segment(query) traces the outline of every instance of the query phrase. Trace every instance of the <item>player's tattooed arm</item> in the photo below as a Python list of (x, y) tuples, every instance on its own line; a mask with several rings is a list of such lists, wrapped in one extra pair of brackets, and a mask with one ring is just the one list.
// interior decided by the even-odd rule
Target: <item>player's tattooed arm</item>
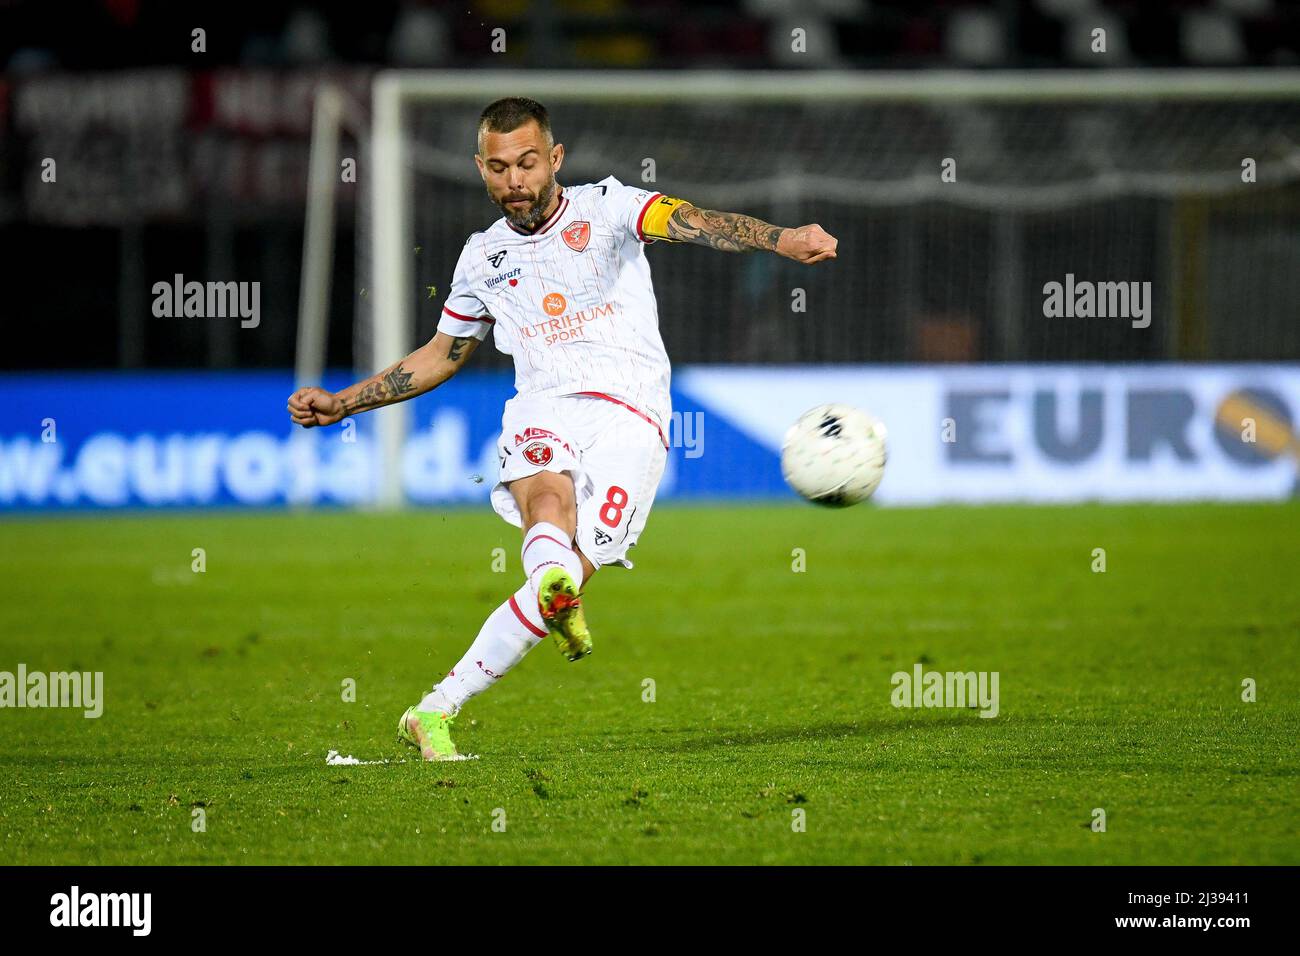
[(454, 337), (449, 347), (447, 356), (450, 361), (461, 361), (462, 357), (467, 358), (477, 345), (479, 340), (470, 337)]
[(682, 205), (672, 211), (667, 224), (667, 239), (698, 244), (725, 251), (739, 252), (755, 250), (773, 251), (786, 257), (808, 264), (836, 257), (837, 240), (815, 224), (793, 228), (783, 228), (743, 214), (705, 209), (691, 205)]
[(340, 393), (340, 399), (344, 416), (393, 403), (409, 396), (417, 390), (413, 382), (414, 374), (403, 367), (404, 363), (400, 362), (381, 373)]
[(479, 339), (471, 337), (454, 337), (439, 331), (432, 340), (391, 367), (376, 375), (336, 393), (313, 387), (298, 390), (289, 399), (288, 410), (294, 423), (307, 427), (331, 425), (350, 415), (406, 400), (434, 389), (448, 380), (460, 369), (477, 347)]
[(691, 205), (683, 205), (673, 210), (667, 224), (667, 236), (670, 240), (694, 243), (725, 251), (775, 250), (783, 228), (741, 214), (705, 209)]
[(426, 345), (387, 370), (339, 393), (345, 415), (367, 410), (405, 400), (436, 388), (452, 377), (468, 359), (480, 342), (477, 338), (452, 336), (439, 331)]

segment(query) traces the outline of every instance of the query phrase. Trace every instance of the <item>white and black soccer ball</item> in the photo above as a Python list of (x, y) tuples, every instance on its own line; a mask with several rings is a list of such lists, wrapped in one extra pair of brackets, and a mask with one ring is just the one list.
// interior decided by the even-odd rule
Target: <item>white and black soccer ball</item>
[(805, 413), (787, 430), (781, 452), (782, 475), (792, 489), (808, 501), (825, 506), (842, 507), (858, 503), (869, 498), (880, 484), (887, 458), (886, 431), (884, 424), (869, 413), (844, 404), (819, 405)]

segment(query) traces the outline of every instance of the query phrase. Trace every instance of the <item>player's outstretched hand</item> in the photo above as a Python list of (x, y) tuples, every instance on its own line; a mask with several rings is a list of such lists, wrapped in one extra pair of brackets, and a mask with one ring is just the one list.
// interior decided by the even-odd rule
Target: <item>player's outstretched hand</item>
[(786, 229), (779, 237), (776, 250), (779, 254), (805, 264), (812, 264), (823, 260), (836, 258), (838, 240), (826, 232), (817, 223), (804, 226)]
[(293, 422), (306, 428), (331, 425), (338, 422), (345, 416), (342, 402), (332, 393), (317, 387), (307, 387), (298, 390), (290, 396), (287, 408)]

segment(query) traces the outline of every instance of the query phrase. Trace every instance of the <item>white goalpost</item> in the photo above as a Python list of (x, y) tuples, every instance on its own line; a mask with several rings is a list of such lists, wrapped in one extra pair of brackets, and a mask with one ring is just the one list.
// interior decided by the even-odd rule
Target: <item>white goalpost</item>
[[(420, 108), (458, 109), (457, 141), (462, 138), (464, 115), (502, 96), (527, 95), (548, 103), (589, 103), (605, 114), (664, 106), (747, 114), (760, 123), (759, 105), (826, 109), (827, 122), (866, 125), (897, 121), (879, 112), (901, 103), (954, 112), (987, 105), (1057, 104), (1063, 109), (1107, 101), (1207, 102), (1224, 106), (1300, 102), (1300, 70), (1102, 70), (1082, 71), (736, 73), (732, 72), (388, 71), (373, 79), (369, 145), (370, 168), (357, 171), (366, 186), (368, 206), (357, 222), (368, 222), (369, 275), (358, 278), (369, 292), (369, 368), (382, 370), (415, 347), (413, 251), (417, 243), (413, 223), (419, 199), (414, 167), (424, 161), (423, 175), (469, 177), (472, 138), (460, 143), (461, 156), (429, 150), (413, 142), (412, 115)], [(1070, 181), (1037, 187), (1031, 182), (963, 183), (960, 190), (947, 190), (936, 174), (944, 153), (928, 154), (924, 143), (917, 163), (935, 174), (912, 174), (889, 181), (863, 178), (846, 198), (844, 173), (804, 168), (747, 180), (744, 169), (709, 182), (673, 175), (674, 190), (700, 189), (719, 202), (795, 197), (801, 200), (833, 198), (851, 205), (950, 202), (993, 211), (1028, 212), (1118, 195), (1179, 195), (1189, 190), (1203, 194), (1231, 188), (1223, 169), (1139, 172), (1121, 171), (1085, 182)], [(311, 188), (304, 255), (303, 304), (299, 334), (299, 374), (317, 370), (309, 357), (323, 351), (324, 303), (328, 297), (328, 255), (322, 252), (334, 223), (321, 205), (334, 202), (331, 192)], [(404, 403), (375, 412), (379, 458), (376, 504), (390, 509), (404, 504), (401, 458), (410, 416)], [(337, 137), (313, 136), (313, 184), (318, 169), (337, 175)], [(1300, 179), (1300, 155), (1292, 142), (1287, 158), (1274, 163), (1274, 174)], [(643, 130), (644, 150), (660, 150), (675, 128)], [(995, 232), (1013, 252), (1022, 241), (1013, 217)], [(707, 119), (686, 117), (681, 135), (688, 140), (708, 128)], [(337, 104), (317, 101), (326, 125)], [(744, 154), (742, 144), (719, 153), (719, 159)], [(1017, 290), (1006, 282), (1000, 294), (1010, 302)], [(1017, 275), (1014, 261), (1005, 265), (1009, 284)]]
[(328, 321), (328, 305), (332, 284), (332, 268), (335, 228), (336, 188), (339, 165), (339, 148), (345, 107), (343, 93), (336, 87), (328, 85), (319, 90), (314, 100), (305, 220), (295, 367), (295, 382), (298, 387), (319, 383), (324, 370)]

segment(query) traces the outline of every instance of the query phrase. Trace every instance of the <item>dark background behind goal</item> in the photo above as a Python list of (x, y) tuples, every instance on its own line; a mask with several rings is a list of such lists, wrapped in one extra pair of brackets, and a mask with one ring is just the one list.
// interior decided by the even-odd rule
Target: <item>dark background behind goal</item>
[[(1300, 18), (1294, 3), (941, 3), (389, 3), (341, 5), (112, 2), (0, 3), (0, 246), (6, 250), (2, 368), (288, 367), (294, 358), (312, 94), (324, 79), (344, 86), (365, 122), (371, 76), (380, 68), (519, 69), (523, 91), (528, 69), (845, 70), (1024, 69), (1026, 81), (1061, 70), (1293, 68)], [(817, 221), (843, 241), (835, 268), (808, 271), (773, 257), (721, 256), (687, 246), (650, 248), (665, 342), (677, 363), (1256, 360), (1300, 359), (1295, 303), (1300, 300), (1300, 105), (1293, 99), (1214, 99), (1176, 104), (1141, 98), (1091, 103), (689, 104), (632, 107), (573, 103), (553, 107), (557, 135), (570, 150), (562, 182), (582, 182), (612, 174), (714, 207), (735, 209), (786, 225)], [(414, 109), (417, 335), (429, 334), (465, 235), (496, 218), (471, 166), (473, 105)], [(363, 185), (339, 186), (328, 364), (342, 368), (367, 364), (354, 350), (355, 317), (368, 307), (368, 236), (356, 226)], [(262, 321), (256, 330), (229, 323), (154, 319), (150, 287), (176, 275), (260, 281)], [(1143, 335), (1117, 320), (1044, 321), (1042, 285), (1070, 274), (1094, 281), (1151, 281), (1155, 316)], [(940, 183), (940, 162), (956, 159), (957, 183)], [(43, 159), (57, 159), (57, 185), (41, 181)], [(1241, 182), (1243, 158), (1258, 162), (1256, 182)], [(1098, 24), (1107, 31), (1104, 55), (1089, 46)], [(504, 366), (506, 358), (486, 349), (475, 364)], [(192, 50), (193, 27), (205, 28), (205, 51)], [(504, 53), (490, 50), (495, 28), (509, 39)], [(794, 290), (803, 290), (806, 312), (791, 311)], [(804, 50), (792, 50), (792, 29), (804, 31)], [(361, 155), (361, 143), (345, 139), (343, 155)], [(655, 180), (643, 179), (645, 159), (655, 160)]]

